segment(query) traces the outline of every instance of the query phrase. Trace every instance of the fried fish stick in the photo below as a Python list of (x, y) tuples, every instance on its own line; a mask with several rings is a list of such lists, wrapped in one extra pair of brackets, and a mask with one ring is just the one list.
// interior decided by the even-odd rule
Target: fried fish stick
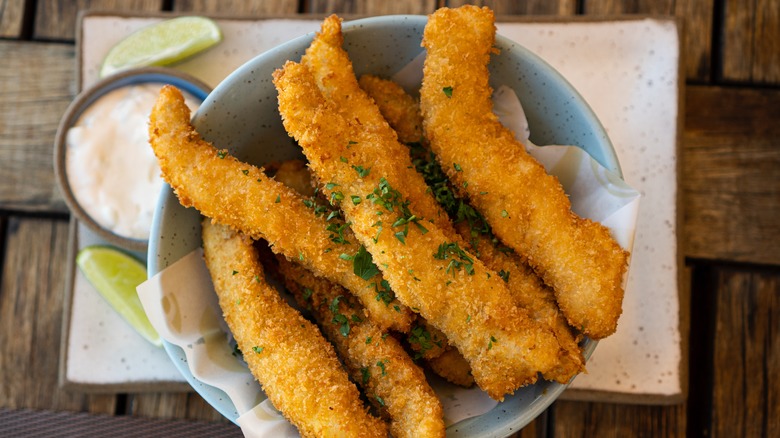
[[(419, 358), (432, 359), (442, 354), (449, 346), (445, 336), (437, 329), (429, 324), (423, 318), (418, 318), (406, 335), (406, 340)], [(299, 193), (303, 193), (311, 188), (311, 174), (302, 160), (290, 160), (281, 163), (274, 177)], [(376, 277), (381, 290), (390, 290), (390, 286), (382, 279)]]
[(424, 130), (432, 148), (456, 186), (466, 185), (473, 206), (484, 215), (499, 238), (523, 256), (546, 283), (554, 288), (558, 303), (571, 325), (593, 338), (602, 338), (614, 332), (622, 310), (623, 278), (627, 268), (627, 254), (611, 237), (608, 229), (597, 223), (577, 216), (571, 211), (570, 203), (558, 180), (547, 172), (493, 115), (487, 65), (494, 48), (495, 29), (493, 13), (487, 8), (464, 6), (457, 9), (440, 9), (430, 16), (424, 32), (423, 45), (427, 50), (421, 94), (421, 107), (424, 119)]
[(289, 188), (265, 175), (262, 169), (239, 161), (223, 150), (218, 150), (209, 143), (203, 140), (190, 124), (190, 113), (179, 90), (171, 86), (164, 86), (150, 116), (150, 142), (158, 159), (164, 178), (173, 188), (183, 206), (195, 208), (218, 223), (225, 224), (256, 239), (262, 237), (270, 243), (274, 251), (301, 262), (315, 273), (345, 287), (358, 297), (379, 326), (408, 332), (414, 315), (395, 299), (377, 300), (373, 284), (353, 273), (352, 261), (341, 258), (341, 254), (354, 257), (360, 246), (348, 227), (334, 230), (323, 215), (318, 215), (304, 203), (305, 199)]
[(392, 128), (396, 131), (399, 141), (406, 144), (423, 141), (422, 117), (419, 107), (419, 101), (410, 95), (399, 85), (394, 82), (371, 75), (362, 75), (359, 80), (359, 85), (374, 101), (381, 114)]
[[(476, 383), (492, 397), (501, 400), (521, 386), (536, 381), (538, 372), (545, 372), (557, 363), (558, 350), (553, 335), (530, 319), (526, 312), (513, 305), (510, 294), (502, 280), (447, 237), (439, 227), (432, 223), (419, 224), (409, 212), (403, 195), (391, 186), (396, 183), (378, 172), (358, 173), (348, 163), (369, 162), (374, 151), (350, 146), (348, 139), (358, 138), (365, 142), (371, 141), (362, 126), (345, 120), (320, 93), (312, 75), (305, 66), (288, 61), (283, 69), (274, 72), (274, 82), (279, 94), (279, 106), (285, 128), (301, 145), (312, 169), (319, 179), (336, 184), (347, 200), (356, 197), (360, 202), (341, 202), (341, 207), (356, 236), (370, 253), (399, 299), (444, 333), (470, 364)], [(337, 157), (346, 157), (346, 163)]]
[(352, 145), (370, 155), (381, 157), (391, 157), (393, 160), (365, 160), (355, 163), (349, 163), (385, 175), (397, 175), (394, 180), (405, 183), (404, 191), (410, 203), (409, 208), (418, 215), (438, 225), (452, 238), (455, 234), (452, 224), (441, 208), (427, 192), (427, 187), (419, 174), (415, 172), (408, 155), (408, 148), (399, 142), (395, 132), (386, 121), (373, 101), (360, 87), (347, 52), (343, 48), (343, 35), (341, 29), (341, 19), (333, 15), (324, 20), (321, 28), (300, 62), (311, 71), (322, 94), (347, 121), (358, 123), (363, 127), (363, 132), (369, 133), (373, 141), (362, 141)]
[(368, 320), (362, 320), (358, 317), (360, 305), (339, 286), (315, 276), (300, 266), (278, 256), (280, 273), (283, 277), (288, 290), (292, 292), (300, 306), (310, 309), (327, 339), (331, 341), (352, 377), (363, 389), (368, 398), (390, 421), (390, 431), (393, 437), (443, 437), (445, 433), (441, 403), (426, 380), (423, 372), (412, 360), (397, 340)]
[(474, 380), (469, 365), (457, 349), (449, 349), (437, 357), (426, 360), (427, 364), (435, 373), (451, 383), (467, 388), (474, 386)]
[(422, 117), (416, 100), (405, 92), (401, 86), (391, 81), (371, 76), (363, 76), (360, 80), (361, 87), (373, 98), (390, 125), (398, 131), (399, 139), (406, 138), (413, 145), (410, 151), (414, 156), (413, 163), (445, 210), (456, 223), (456, 231), (470, 243), (471, 247), (485, 265), (502, 276), (518, 305), (527, 309), (533, 318), (545, 326), (551, 327), (561, 347), (561, 358), (558, 366), (543, 375), (546, 379), (566, 383), (575, 375), (584, 370), (585, 361), (575, 336), (558, 307), (552, 290), (541, 283), (537, 275), (515, 254), (502, 248), (482, 216), (458, 198), (456, 187), (452, 186), (431, 152), (426, 147), (428, 142), (417, 140), (422, 126)]
[(202, 231), (205, 262), (211, 275), (225, 319), (238, 344), (251, 371), (271, 401), (299, 430), (302, 436), (320, 437), (367, 436), (385, 437), (387, 433), (385, 423), (369, 414), (360, 400), (360, 394), (341, 366), (332, 347), (322, 336), (316, 327), (288, 305), (264, 279), (264, 274), (250, 239), (224, 226), (216, 225), (205, 218)]

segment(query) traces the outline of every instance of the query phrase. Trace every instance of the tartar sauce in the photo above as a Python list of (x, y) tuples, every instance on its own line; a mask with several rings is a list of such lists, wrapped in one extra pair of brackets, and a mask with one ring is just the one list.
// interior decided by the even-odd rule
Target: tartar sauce
[[(76, 199), (89, 216), (102, 226), (121, 236), (145, 240), (149, 237), (153, 213), (163, 182), (160, 169), (148, 140), (149, 115), (161, 88), (161, 84), (137, 84), (118, 88), (99, 98), (82, 114), (77, 122), (68, 132), (65, 158), (68, 181)], [(199, 104), (196, 99), (185, 94), (188, 105), (194, 113)]]

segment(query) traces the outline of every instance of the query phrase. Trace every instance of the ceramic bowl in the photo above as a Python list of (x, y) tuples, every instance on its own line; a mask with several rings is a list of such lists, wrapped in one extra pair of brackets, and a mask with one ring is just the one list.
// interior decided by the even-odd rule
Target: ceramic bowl
[[(272, 82), (272, 72), (283, 65), (286, 60), (299, 60), (313, 38), (311, 34), (277, 47), (256, 57), (238, 69), (216, 87), (196, 113), (193, 122), (204, 138), (221, 148), (226, 148), (240, 159), (259, 165), (272, 161), (302, 156), (300, 150), (291, 140), (283, 128), (277, 108), (277, 94)], [(602, 126), (584, 100), (555, 70), (528, 50), (500, 36), (495, 43), (501, 53), (493, 57), (490, 67), (492, 84), (506, 84), (515, 90), (524, 106), (535, 144), (578, 144), (604, 166), (619, 173), (620, 169), (614, 150)], [(427, 18), (423, 16), (384, 16), (345, 22), (343, 26), (345, 45), (358, 75), (366, 73), (389, 77), (418, 56), (422, 50), (420, 43)], [(518, 391), (487, 413), (453, 424), (446, 430), (449, 437), (506, 436), (519, 430), (546, 409), (565, 390), (565, 385), (546, 381), (540, 381)], [(199, 214), (195, 210), (182, 208), (169, 187), (163, 191), (155, 216), (148, 255), (149, 274), (153, 275), (175, 262), (201, 245)], [(234, 422), (238, 415), (228, 397), (221, 391), (195, 379), (187, 367), (184, 351), (169, 343), (164, 343), (168, 353), (194, 388), (213, 406)], [(586, 357), (590, 355), (597, 343), (587, 340), (584, 345)]]
[[(67, 108), (59, 124), (55, 139), (54, 152), (54, 168), (57, 182), (66, 203), (73, 215), (106, 242), (129, 250), (146, 252), (148, 247), (148, 239), (135, 238), (116, 233), (91, 216), (80, 203), (71, 186), (71, 179), (68, 174), (66, 163), (68, 151), (67, 141), (68, 131), (77, 124), (81, 116), (92, 105), (107, 94), (122, 87), (140, 84), (172, 84), (184, 90), (200, 102), (204, 100), (211, 90), (209, 86), (190, 75), (169, 68), (152, 67), (129, 70), (119, 73), (102, 80), (82, 91)], [(149, 200), (154, 205), (157, 196)], [(146, 131), (147, 125), (137, 127)], [(148, 109), (151, 110), (152, 100)]]

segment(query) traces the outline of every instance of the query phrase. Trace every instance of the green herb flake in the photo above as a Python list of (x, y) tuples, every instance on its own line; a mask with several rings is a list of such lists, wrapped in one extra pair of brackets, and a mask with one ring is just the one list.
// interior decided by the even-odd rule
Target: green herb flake
[(503, 269), (498, 272), (499, 277), (500, 277), (506, 282), (508, 282), (510, 276), (510, 272), (508, 271), (504, 271)]
[(326, 184), (325, 187), (327, 190), (331, 190), (336, 187), (340, 185), (332, 182), (330, 182)]
[(501, 212), (501, 216), (504, 218), (508, 217), (509, 214), (508, 213), (506, 210), (502, 210)]
[(239, 271), (235, 270), (233, 270), (232, 273), (232, 275), (235, 275), (239, 273)]
[(356, 275), (365, 280), (369, 280), (380, 272), (373, 262), (371, 254), (367, 251), (365, 247), (361, 245), (353, 259), (353, 271)]
[(437, 252), (433, 254), (434, 259), (449, 261), (445, 272), (455, 275), (455, 271), (458, 271), (464, 269), (468, 275), (473, 275), (475, 271), (473, 266), (474, 260), (456, 243), (443, 242), (438, 248)]
[(362, 202), (362, 198), (361, 197), (356, 195), (352, 195), (351, 198), (353, 205), (357, 205), (361, 203)]
[(454, 166), (455, 171), (460, 172), (462, 172), (462, 167), (457, 163), (453, 163), (453, 168)]
[(385, 360), (381, 360), (376, 363), (376, 364), (381, 370), (381, 375), (383, 376), (387, 375), (387, 373), (385, 367)]
[(275, 203), (280, 203), (281, 201), (280, 195), (277, 195), (277, 199), (276, 197)]
[(352, 165), (351, 167), (357, 172), (359, 177), (363, 178), (369, 175), (371, 168), (365, 168), (361, 166)]
[(444, 87), (442, 90), (447, 97), (450, 98), (452, 97), (453, 91), (453, 87), (451, 86), (446, 86), (448, 87)]
[(225, 150), (221, 150), (217, 152), (217, 154), (218, 158), (223, 159), (227, 156), (227, 151)]
[(340, 156), (340, 161), (344, 163), (348, 163), (348, 162), (347, 158), (346, 158), (342, 156)]
[(368, 367), (362, 367), (361, 370), (362, 383), (364, 384), (368, 383), (369, 380), (371, 375), (370, 376), (370, 371)]
[(259, 354), (263, 352), (264, 348), (265, 347), (259, 346), (253, 346), (252, 349), (255, 353)]

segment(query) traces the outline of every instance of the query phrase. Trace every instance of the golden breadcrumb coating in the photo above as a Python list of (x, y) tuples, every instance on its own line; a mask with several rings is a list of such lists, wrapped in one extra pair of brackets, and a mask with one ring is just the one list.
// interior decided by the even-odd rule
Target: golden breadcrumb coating
[(427, 51), (422, 88), (420, 92), (425, 134), (442, 165), (457, 187), (466, 184), (472, 205), (484, 215), (500, 239), (523, 256), (546, 283), (554, 288), (558, 303), (571, 325), (593, 338), (602, 338), (614, 332), (622, 310), (623, 278), (627, 268), (627, 254), (611, 237), (608, 229), (595, 222), (577, 217), (571, 210), (569, 201), (556, 177), (548, 175), (542, 165), (535, 160), (493, 114), (487, 66), (494, 48), (495, 29), (493, 13), (487, 8), (465, 6), (455, 9), (440, 9), (430, 16), (424, 32), (423, 45)]
[(228, 154), (226, 150), (219, 150), (201, 138), (190, 123), (190, 113), (179, 90), (171, 86), (164, 86), (150, 116), (150, 142), (160, 165), (164, 179), (171, 185), (183, 206), (194, 207), (205, 216), (243, 232), (256, 239), (261, 237), (268, 241), (274, 251), (299, 261), (314, 272), (345, 287), (359, 298), (377, 324), (404, 332), (409, 330), (413, 317), (412, 313), (395, 300), (389, 303), (377, 300), (371, 283), (354, 274), (351, 261), (343, 259), (340, 255), (354, 256), (360, 247), (349, 229), (343, 229), (343, 239), (328, 229), (329, 223), (323, 214), (318, 215), (304, 203), (306, 199), (284, 185), (265, 175), (262, 169), (242, 162)]
[[(551, 332), (542, 328), (523, 310), (513, 305), (511, 296), (503, 281), (456, 244), (450, 241), (437, 225), (426, 220), (418, 220), (409, 212), (405, 195), (393, 187), (406, 187), (388, 165), (388, 174), (373, 169), (383, 169), (375, 152), (385, 140), (352, 119), (347, 121), (320, 92), (311, 72), (301, 64), (289, 62), (274, 74), (274, 82), (279, 92), (279, 107), (285, 128), (301, 145), (312, 169), (319, 179), (337, 185), (345, 200), (340, 205), (356, 236), (366, 248), (401, 302), (417, 312), (447, 336), (450, 343), (458, 348), (470, 364), (476, 383), (492, 397), (499, 400), (519, 387), (536, 381), (538, 372), (545, 372), (557, 364), (558, 349)], [(355, 172), (354, 164), (372, 166), (371, 172)]]
[(224, 226), (214, 224), (205, 218), (202, 232), (205, 261), (213, 281), (225, 319), (251, 371), (271, 401), (299, 430), (302, 436), (319, 437), (329, 436), (334, 437), (387, 437), (386, 426), (381, 420), (370, 415), (361, 401), (359, 392), (340, 364), (332, 347), (322, 336), (318, 329), (284, 301), (273, 288), (265, 282), (263, 271), (254, 249), (252, 240)]
[(453, 348), (446, 351), (437, 357), (425, 360), (433, 372), (442, 377), (451, 383), (467, 388), (474, 386), (474, 379), (471, 373), (471, 369), (468, 363), (463, 357), (458, 350)]
[[(464, 240), (468, 242), (476, 255), (487, 267), (501, 275), (505, 279), (516, 304), (529, 310), (532, 317), (545, 326), (551, 327), (561, 348), (560, 364), (543, 375), (546, 379), (566, 383), (578, 373), (584, 371), (585, 360), (575, 337), (564, 316), (559, 310), (552, 290), (544, 285), (533, 271), (516, 255), (498, 248), (499, 243), (491, 241), (490, 230), (485, 230), (482, 221), (477, 221), (473, 226), (469, 220), (462, 219), (455, 225), (456, 230)], [(424, 171), (437, 164), (429, 161), (435, 160), (428, 148), (427, 141), (419, 138), (423, 122), (418, 102), (399, 85), (390, 80), (364, 75), (360, 80), (361, 87), (371, 96), (390, 125), (398, 132), (399, 138), (406, 142), (419, 144), (417, 155), (413, 161), (419, 171), (421, 166)], [(453, 195), (453, 200), (457, 200), (457, 189), (449, 184), (448, 188)], [(414, 155), (416, 151), (409, 151)]]
[(300, 306), (310, 309), (326, 338), (332, 342), (352, 377), (363, 389), (367, 397), (390, 421), (390, 432), (394, 438), (415, 437), (444, 437), (445, 431), (441, 403), (426, 380), (424, 373), (412, 360), (397, 340), (378, 327), (369, 319), (359, 319), (361, 305), (341, 287), (321, 278), (316, 277), (304, 268), (279, 256), (279, 273), (283, 276), (288, 290), (292, 292)]

